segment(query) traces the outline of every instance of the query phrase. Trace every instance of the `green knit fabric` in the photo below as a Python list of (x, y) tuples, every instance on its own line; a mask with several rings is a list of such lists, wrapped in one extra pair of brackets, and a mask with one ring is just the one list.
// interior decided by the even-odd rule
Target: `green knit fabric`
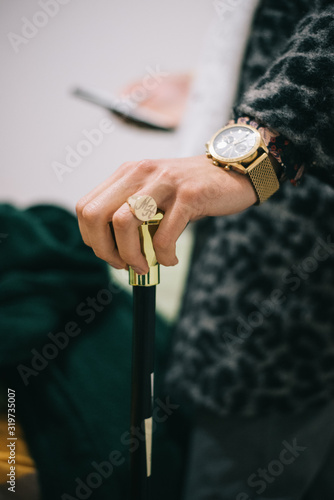
[[(23, 428), (39, 473), (43, 500), (58, 500), (89, 498), (93, 500), (127, 499), (129, 491), (129, 454), (126, 434), (130, 426), (130, 393), (132, 322), (131, 295), (112, 284), (106, 264), (96, 258), (91, 249), (83, 244), (75, 218), (65, 210), (51, 206), (36, 206), (24, 211), (3, 204), (0, 208), (0, 233), (7, 235), (0, 240), (0, 358), (1, 384), (16, 390), (17, 414)], [(165, 406), (169, 396), (164, 393), (162, 382), (169, 345), (170, 331), (165, 323), (158, 317), (156, 341), (156, 383), (155, 398), (160, 400), (159, 416), (165, 421), (157, 424), (154, 436), (152, 479), (153, 483), (153, 498), (166, 499), (177, 499), (180, 495), (189, 423), (182, 407), (166, 410)], [(116, 463), (125, 460), (121, 465), (115, 465), (110, 473), (111, 454), (115, 449), (119, 452), (112, 455)], [(77, 335), (64, 335), (65, 331)]]

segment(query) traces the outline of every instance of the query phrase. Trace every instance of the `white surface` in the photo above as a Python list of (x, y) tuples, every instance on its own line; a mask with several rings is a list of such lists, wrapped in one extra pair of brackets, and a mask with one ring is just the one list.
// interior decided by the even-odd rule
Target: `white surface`
[[(23, 17), (32, 20), (37, 11), (41, 11), (40, 3), (32, 0), (17, 0), (0, 3), (0, 32), (1, 36), (0, 55), (2, 63), (1, 80), (1, 127), (2, 131), (0, 200), (23, 206), (44, 202), (59, 204), (73, 210), (77, 200), (109, 175), (123, 162), (132, 159), (176, 156), (179, 150), (177, 135), (135, 129), (120, 123), (105, 111), (70, 96), (69, 89), (79, 84), (115, 91), (132, 80), (145, 76), (147, 66), (154, 68), (158, 65), (163, 72), (191, 71), (195, 66), (204, 36), (214, 11), (212, 4), (206, 0), (169, 0), (164, 2), (155, 0), (113, 0), (69, 0), (66, 5), (60, 5), (59, 12), (47, 21), (27, 43), (18, 45), (16, 54), (8, 38), (10, 32), (20, 35), (24, 24)], [(65, 147), (75, 148), (83, 138), (82, 130), (97, 128), (103, 118), (112, 118), (116, 127), (111, 134), (105, 135), (102, 143), (94, 148), (75, 170), (63, 175), (63, 182), (59, 182), (52, 167), (54, 161), (65, 163)]]

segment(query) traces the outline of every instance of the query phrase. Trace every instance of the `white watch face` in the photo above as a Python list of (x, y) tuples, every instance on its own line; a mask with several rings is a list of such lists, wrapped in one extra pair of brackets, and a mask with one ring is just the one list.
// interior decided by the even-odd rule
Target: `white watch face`
[(212, 145), (215, 153), (219, 156), (228, 159), (235, 159), (247, 155), (254, 147), (257, 141), (257, 132), (247, 127), (242, 125), (238, 126), (233, 126), (221, 131), (214, 140)]

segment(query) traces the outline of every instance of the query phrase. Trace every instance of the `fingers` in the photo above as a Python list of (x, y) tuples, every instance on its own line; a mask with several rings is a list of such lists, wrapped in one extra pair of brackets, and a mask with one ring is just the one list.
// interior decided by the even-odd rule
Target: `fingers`
[(135, 164), (134, 162), (126, 162), (119, 167), (114, 173), (103, 182), (96, 187), (86, 195), (79, 200), (76, 206), (76, 214), (77, 212), (79, 226), (82, 237), (86, 245), (91, 246), (89, 235), (89, 232), (86, 227), (83, 216), (83, 211), (87, 205), (101, 194), (109, 187), (114, 183), (121, 179), (124, 174), (131, 172)]
[(172, 208), (167, 212), (165, 214), (153, 239), (153, 244), (158, 262), (165, 266), (173, 266), (177, 264), (178, 260), (176, 254), (176, 242), (186, 227), (189, 221), (189, 217), (180, 204), (177, 201)]
[(109, 223), (109, 217), (105, 214), (104, 209), (100, 210), (100, 206), (91, 202), (84, 209), (81, 215), (80, 227), (84, 226), (87, 234), (89, 243), (85, 243), (91, 246), (96, 256), (104, 260), (117, 269), (121, 269), (126, 267), (126, 263), (120, 258), (114, 239), (112, 235)]
[(143, 223), (135, 217), (131, 212), (128, 204), (124, 203), (115, 213), (113, 217), (113, 228), (120, 258), (134, 269), (137, 274), (146, 274), (149, 270), (147, 262), (141, 250), (138, 227)]
[[(76, 207), (80, 231), (85, 244), (92, 247), (94, 251), (98, 248), (98, 252), (101, 257), (101, 249), (106, 261), (113, 265), (115, 255), (115, 244), (110, 248), (110, 252), (106, 252), (107, 244), (100, 239), (106, 234), (105, 227), (112, 221), (112, 217), (114, 213), (125, 201), (131, 194), (137, 190), (142, 180), (139, 172), (144, 169), (139, 165), (145, 162), (136, 163), (130, 162), (122, 165), (114, 174), (84, 197), (79, 201)], [(115, 267), (121, 264), (120, 260), (116, 258)], [(108, 242), (110, 242), (109, 232), (108, 234)]]

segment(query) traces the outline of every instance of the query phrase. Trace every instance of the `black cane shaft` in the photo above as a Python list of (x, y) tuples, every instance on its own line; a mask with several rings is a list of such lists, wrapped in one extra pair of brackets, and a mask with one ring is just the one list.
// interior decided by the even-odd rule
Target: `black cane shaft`
[(147, 457), (145, 423), (152, 415), (152, 400), (153, 396), (152, 392), (154, 365), (155, 314), (155, 300), (156, 286), (147, 287), (135, 286), (133, 289), (133, 320), (132, 385), (131, 425), (132, 445), (133, 449), (130, 454), (131, 470), (131, 500), (150, 500), (150, 469), (147, 464)]

